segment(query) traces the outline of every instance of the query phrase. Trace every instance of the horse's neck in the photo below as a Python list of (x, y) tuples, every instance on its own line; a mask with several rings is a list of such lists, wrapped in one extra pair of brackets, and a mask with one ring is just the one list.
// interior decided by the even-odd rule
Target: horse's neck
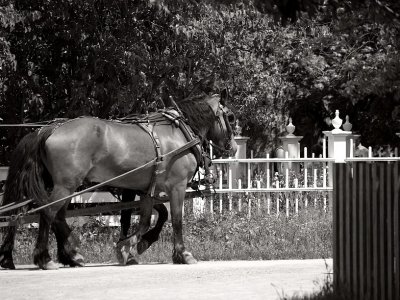
[(198, 131), (198, 135), (201, 141), (206, 141), (207, 139), (207, 133), (209, 129), (207, 128), (202, 128)]

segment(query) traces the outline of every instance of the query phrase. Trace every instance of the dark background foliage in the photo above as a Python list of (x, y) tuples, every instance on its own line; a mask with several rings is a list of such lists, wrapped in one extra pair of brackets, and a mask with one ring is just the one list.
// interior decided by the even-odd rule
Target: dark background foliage
[[(329, 122), (338, 108), (343, 119), (348, 115), (355, 131), (361, 134), (365, 146), (398, 145), (399, 140), (395, 133), (400, 132), (399, 115), (400, 110), (399, 5), (396, 1), (345, 1), (325, 0), (250, 1), (116, 0), (109, 1), (93, 0), (80, 1), (74, 0), (12, 0), (2, 2), (0, 8), (0, 117), (3, 123), (21, 123), (41, 121), (62, 117), (71, 118), (84, 115), (112, 118), (132, 113), (142, 113), (162, 107), (162, 99), (171, 96), (178, 102), (192, 93), (217, 92), (226, 87), (230, 90), (230, 100), (240, 120), (244, 135), (251, 136), (251, 147), (258, 156), (276, 149), (290, 115), (296, 127), (296, 134), (304, 136), (303, 145), (319, 150), (318, 140), (323, 130), (331, 129)], [(0, 139), (3, 165), (7, 163), (8, 155), (26, 130), (0, 128)]]

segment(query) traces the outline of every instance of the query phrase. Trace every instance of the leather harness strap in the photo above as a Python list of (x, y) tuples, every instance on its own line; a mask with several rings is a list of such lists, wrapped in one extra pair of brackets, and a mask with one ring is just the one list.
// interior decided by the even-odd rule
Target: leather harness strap
[[(187, 141), (190, 141), (194, 139), (198, 139), (198, 138), (189, 125), (187, 125), (183, 120), (179, 120), (181, 119), (181, 117), (177, 111), (173, 110), (168, 110), (162, 113), (166, 118), (167, 118), (174, 122), (175, 125), (180, 128), (181, 131), (184, 135)], [(201, 142), (194, 147), (193, 155), (194, 153), (197, 163), (198, 166), (203, 166), (203, 149), (201, 145)]]
[(152, 175), (150, 185), (148, 190), (147, 195), (154, 198), (154, 194), (156, 185), (157, 176), (165, 171), (164, 169), (161, 169), (161, 164), (163, 160), (163, 157), (161, 151), (160, 140), (155, 130), (154, 132), (154, 124), (148, 123), (139, 123), (138, 126), (148, 133), (152, 140), (155, 148), (156, 153), (156, 157), (154, 165), (155, 165), (155, 169)]
[[(174, 156), (187, 150), (194, 147), (193, 155), (194, 154), (197, 162), (197, 166), (203, 166), (201, 141), (198, 139), (190, 127), (182, 120), (180, 114), (173, 110), (162, 112), (163, 116), (173, 122), (181, 131), (185, 137), (188, 142), (184, 146), (170, 152), (167, 156)], [(156, 123), (146, 122), (148, 123), (138, 123), (137, 125), (141, 128), (148, 133), (152, 140), (155, 148), (156, 153), (155, 164), (155, 169), (152, 175), (150, 183), (149, 188), (146, 194), (151, 197), (154, 197), (158, 174), (159, 175), (166, 171), (162, 166), (162, 163), (165, 157), (162, 154), (161, 149), (160, 140), (157, 133), (154, 129)]]

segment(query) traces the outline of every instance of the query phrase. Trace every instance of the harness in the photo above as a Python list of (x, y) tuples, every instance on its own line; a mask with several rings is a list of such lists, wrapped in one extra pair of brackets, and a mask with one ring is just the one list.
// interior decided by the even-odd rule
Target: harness
[[(150, 116), (143, 117), (133, 116), (112, 121), (127, 124), (135, 124), (148, 133), (152, 140), (155, 148), (156, 157), (142, 166), (100, 183), (73, 194), (31, 210), (12, 216), (15, 220), (24, 215), (34, 213), (54, 204), (102, 187), (116, 180), (145, 168), (155, 166), (151, 181), (147, 193), (150, 197), (154, 197), (155, 190), (157, 181), (157, 177), (165, 171), (162, 164), (166, 157), (173, 157), (181, 153), (190, 149), (195, 156), (197, 163), (196, 173), (201, 165), (205, 167), (207, 176), (210, 159), (203, 148), (203, 141), (195, 134), (191, 128), (185, 121), (184, 117), (176, 110), (170, 109), (168, 110), (162, 110)], [(168, 120), (181, 130), (187, 141), (183, 146), (164, 154), (161, 151), (160, 140), (154, 128), (156, 124), (163, 120)], [(73, 120), (69, 119), (59, 119), (45, 123), (38, 133), (39, 134), (50, 131), (53, 132), (62, 125)], [(32, 202), (33, 198), (19, 203), (11, 203), (0, 208), (0, 214), (19, 208)]]
[[(113, 121), (126, 124), (137, 125), (149, 135), (154, 145), (156, 155), (154, 163), (155, 167), (146, 196), (154, 197), (157, 180), (158, 176), (166, 171), (163, 165), (164, 157), (161, 150), (160, 140), (157, 133), (154, 129), (155, 125), (165, 119), (169, 120), (173, 124), (180, 129), (188, 142), (194, 141), (190, 146), (186, 145), (175, 150), (176, 151), (168, 155), (176, 155), (191, 148), (197, 162), (197, 168), (195, 172), (196, 173), (200, 167), (205, 165), (206, 156), (199, 139), (188, 124), (184, 120), (181, 112), (174, 109), (170, 109), (166, 110), (161, 110), (151, 115), (139, 116), (135, 115), (115, 120)], [(52, 133), (62, 125), (75, 119), (63, 119), (61, 120), (56, 120), (48, 125), (54, 125), (51, 129)], [(39, 135), (40, 133), (45, 127), (39, 128)], [(164, 118), (160, 118), (161, 114)]]
[[(157, 133), (154, 129), (156, 124), (166, 119), (178, 128), (180, 129), (188, 143), (184, 146), (176, 149), (173, 153), (169, 153), (169, 156), (174, 156), (189, 149), (191, 149), (197, 161), (197, 168), (195, 173), (197, 172), (198, 168), (204, 165), (204, 152), (199, 139), (194, 133), (190, 126), (184, 121), (183, 116), (174, 109), (162, 110), (151, 116), (146, 116), (145, 118), (137, 119), (135, 118), (137, 117), (120, 119), (120, 122), (131, 124), (136, 124), (148, 134), (153, 142), (156, 155), (154, 166), (155, 166), (147, 193), (145, 194), (151, 197), (154, 197), (158, 176), (165, 172), (165, 167), (163, 167), (164, 156), (162, 154), (160, 140)], [(164, 118), (160, 119), (159, 114)]]

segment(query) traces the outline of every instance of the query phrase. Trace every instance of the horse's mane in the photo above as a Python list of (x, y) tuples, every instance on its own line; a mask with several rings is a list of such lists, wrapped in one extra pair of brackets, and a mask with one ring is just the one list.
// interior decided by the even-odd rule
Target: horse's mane
[(178, 103), (179, 107), (188, 121), (188, 125), (194, 130), (196, 134), (199, 134), (199, 128), (210, 127), (214, 125), (215, 119), (214, 113), (212, 109), (208, 103), (204, 99), (206, 98), (203, 96), (196, 96), (198, 97), (193, 97), (185, 99)]

